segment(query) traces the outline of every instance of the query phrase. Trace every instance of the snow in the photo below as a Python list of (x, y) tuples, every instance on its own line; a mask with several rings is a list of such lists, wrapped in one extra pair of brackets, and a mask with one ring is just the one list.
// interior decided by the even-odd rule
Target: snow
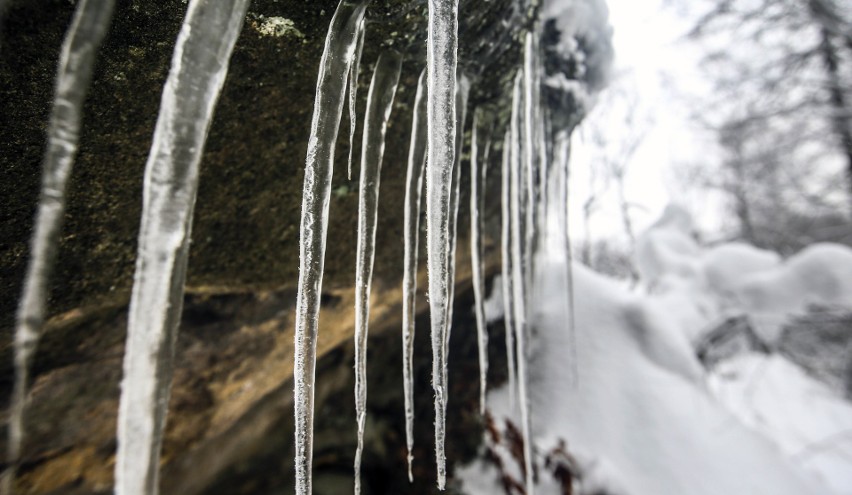
[(449, 289), (449, 267), (448, 263), (450, 192), (455, 152), (456, 127), (455, 122), (456, 73), (458, 42), (458, 0), (429, 0), (428, 34), (427, 39), (428, 119), (427, 200), (427, 243), (430, 311), (433, 360), (432, 380), (435, 397), (435, 448), (439, 490), (443, 490), (446, 482), (446, 463), (444, 446), (447, 396), (446, 371), (446, 346), (447, 326), (446, 319)]
[(828, 485), (836, 494), (852, 494), (852, 404), (842, 400), (827, 387), (806, 374), (801, 368), (779, 355), (747, 354), (738, 356), (717, 366), (710, 378), (710, 386), (716, 396), (744, 424), (760, 432), (774, 441), (783, 452)]
[(651, 291), (665, 291), (670, 284), (676, 284), (683, 279), (692, 279), (697, 278), (699, 246), (692, 236), (693, 227), (691, 217), (685, 209), (677, 205), (669, 204), (660, 218), (642, 234), (637, 237), (635, 259), (636, 268), (641, 278)]
[[(10, 494), (24, 435), (24, 418), (30, 369), (44, 321), (50, 276), (56, 258), (64, 210), (66, 184), (72, 170), (75, 155), (77, 150), (83, 103), (87, 94), (98, 49), (111, 21), (115, 0), (92, 0), (78, 4), (60, 52), (54, 98), (47, 135), (48, 146), (43, 159), (41, 193), (30, 248), (30, 253), (23, 291), (16, 316), (14, 369), (15, 376), (9, 417), (7, 455), (9, 466), (2, 476), (2, 491)], [(5, 5), (0, 5), (0, 22), (4, 13)]]
[(773, 341), (778, 337), (782, 324), (790, 314), (803, 311), (810, 304), (834, 305), (852, 308), (852, 249), (841, 245), (825, 243), (819, 243), (808, 247), (774, 268), (757, 272), (745, 277), (733, 288), (734, 296), (742, 309), (751, 315), (757, 324), (757, 329), (766, 340)]
[(360, 472), (366, 416), (367, 384), (366, 368), (371, 284), (375, 253), (375, 241), (381, 172), (387, 126), (400, 76), (402, 58), (397, 52), (389, 51), (380, 55), (375, 67), (368, 95), (363, 134), (359, 196), (356, 260), (355, 307), (355, 402), (358, 437), (354, 465), (356, 495), (360, 493)]
[(328, 213), (335, 148), (350, 67), (366, 5), (362, 3), (352, 4), (341, 0), (331, 21), (320, 63), (306, 164), (302, 203), (302, 215), (300, 227), (300, 263), (296, 310), (294, 364), (296, 494), (303, 495), (311, 494), (311, 474), (313, 439), (313, 417), (316, 344), (328, 221)]
[(413, 356), (414, 346), (417, 280), (419, 222), (420, 218), (421, 198), (426, 155), (426, 73), (424, 69), (419, 77), (416, 91), (411, 136), (406, 176), (406, 185), (404, 219), (404, 259), (403, 282), (403, 364), (407, 454), (409, 481), (413, 481), (412, 466), (414, 405), (413, 388)]
[[(680, 360), (689, 360), (690, 350), (665, 342), (672, 337), (663, 316), (650, 307), (646, 297), (627, 291), (621, 284), (596, 274), (581, 265), (574, 266), (579, 380), (572, 387), (571, 368), (565, 354), (570, 342), (563, 315), (565, 283), (563, 257), (543, 255), (537, 261), (536, 293), (539, 304), (530, 310), (537, 337), (531, 343), (530, 360), (537, 365), (530, 370), (529, 383), (533, 436), (537, 453), (546, 452), (562, 438), (583, 467), (585, 484), (603, 483), (623, 488), (613, 493), (648, 494), (674, 493), (699, 495), (741, 493), (756, 494), (805, 494), (826, 493), (825, 487), (780, 452), (770, 440), (741, 423), (703, 389), (701, 376), (689, 376), (677, 361), (661, 362), (658, 349), (667, 349)], [(505, 388), (490, 392), (488, 400), (493, 416), (514, 418)], [(466, 493), (491, 493), (469, 489), (482, 481), (482, 460), (458, 471)]]
[(183, 298), (184, 284), (200, 162), (213, 112), (227, 72), (230, 55), (241, 30), (248, 5), (246, 0), (226, 4), (208, 0), (192, 0), (176, 44), (169, 75), (163, 92), (159, 115), (145, 172), (142, 213), (136, 269), (130, 304), (118, 419), (118, 446), (115, 467), (115, 494), (122, 495), (157, 493), (160, 451), (164, 430), (172, 375), (172, 363)]
[[(582, 494), (607, 486), (607, 493), (642, 494), (676, 493), (689, 494), (852, 494), (852, 406), (836, 392), (781, 355), (748, 353), (718, 362), (708, 375), (696, 357), (695, 341), (729, 315), (745, 314), (754, 322), (763, 310), (783, 320), (811, 303), (852, 308), (852, 250), (840, 245), (816, 244), (782, 262), (777, 254), (737, 242), (704, 249), (691, 236), (691, 217), (685, 209), (673, 205), (637, 242), (643, 275), (652, 278), (651, 291), (634, 290), (578, 264), (573, 266), (576, 338), (572, 340), (564, 297), (569, 289), (565, 251), (558, 241), (544, 243), (536, 258), (528, 322), (531, 334), (526, 357), (532, 364), (527, 379), (534, 457), (541, 474), (535, 488), (541, 493), (561, 493), (561, 488), (543, 461), (565, 443)], [(484, 458), (457, 470), (466, 493), (487, 493), (499, 477), (522, 481), (521, 459), (493, 440), (486, 443), (492, 455), (500, 459), (501, 468)], [(507, 420), (522, 426), (524, 418), (512, 403), (510, 386), (490, 391), (487, 400), (495, 425)], [(551, 220), (560, 214), (556, 204), (544, 210)], [(500, 308), (491, 304), (487, 317), (498, 317)], [(552, 222), (554, 240), (565, 226)]]
[(732, 242), (719, 245), (706, 250), (701, 256), (705, 280), (709, 289), (716, 293), (719, 297), (729, 297), (743, 277), (774, 268), (781, 263), (781, 256), (774, 252), (757, 248), (748, 244), (737, 242)]

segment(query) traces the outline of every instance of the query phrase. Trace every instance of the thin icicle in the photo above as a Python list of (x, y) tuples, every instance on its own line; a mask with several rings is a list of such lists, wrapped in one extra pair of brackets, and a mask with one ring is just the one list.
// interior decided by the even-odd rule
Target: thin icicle
[(515, 410), (517, 385), (515, 371), (514, 319), (513, 317), (514, 307), (513, 303), (514, 291), (512, 281), (513, 272), (511, 254), (511, 214), (510, 199), (511, 195), (510, 166), (511, 133), (508, 129), (504, 135), (501, 174), (501, 282), (502, 282), (505, 336), (505, 340), (507, 356), (508, 380), (511, 410)]
[(561, 223), (564, 230), (564, 251), (566, 259), (566, 281), (568, 302), (567, 307), (568, 313), (570, 354), (573, 386), (577, 386), (579, 379), (579, 372), (577, 364), (576, 325), (573, 267), (573, 252), (570, 234), (570, 161), (571, 145), (569, 132), (564, 131), (557, 134), (554, 145), (556, 149), (558, 158), (555, 160), (559, 168), (561, 175), (559, 183), (561, 186), (560, 195), (557, 199), (557, 204), (563, 205), (563, 219)]
[(428, 37), (427, 41), (428, 113), (427, 208), (427, 244), (432, 347), (433, 355), (433, 388), (435, 395), (435, 443), (438, 489), (443, 490), (446, 484), (445, 435), (447, 392), (444, 370), (446, 366), (446, 312), (448, 293), (449, 261), (448, 257), (449, 235), (449, 203), (452, 173), (454, 161), (455, 119), (455, 92), (458, 40), (458, 0), (429, 0)]
[(295, 328), (294, 372), (296, 468), (296, 494), (307, 495), (312, 491), (311, 468), (312, 464), (314, 395), (316, 345), (324, 263), (334, 153), (345, 97), (346, 83), (366, 5), (365, 1), (353, 2), (342, 0), (331, 21), (320, 63), (306, 163), (300, 231), (300, 265)]
[[(512, 135), (511, 142), (513, 147), (510, 173), (512, 185), (511, 204), (512, 236), (512, 258), (514, 298), (515, 339), (518, 368), (518, 393), (524, 442), (524, 456), (526, 493), (530, 495), (534, 493), (532, 462), (532, 439), (530, 435), (529, 403), (526, 389), (527, 383), (527, 368), (526, 341), (528, 333), (526, 307), (527, 286), (524, 273), (525, 261), (521, 244), (522, 239), (521, 218), (522, 213), (521, 196), (526, 185), (521, 176), (524, 168), (521, 157), (520, 142), (523, 138), (520, 131), (522, 117), (521, 108), (524, 99), (521, 93), (523, 75), (520, 71), (515, 79), (513, 91), (512, 122), (511, 129)], [(530, 203), (523, 207), (530, 208)]]
[(524, 289), (525, 294), (529, 294), (532, 282), (535, 239), (537, 221), (536, 216), (539, 200), (536, 189), (535, 174), (538, 160), (536, 132), (537, 89), (536, 78), (536, 45), (534, 36), (532, 32), (527, 32), (525, 37), (524, 52), (523, 85), (523, 110), (521, 135), (523, 140), (523, 157), (522, 162), (523, 176), (520, 180), (524, 184), (525, 196), (521, 208), (525, 218), (523, 222), (524, 240), (525, 244), (522, 250), (523, 261)]
[(479, 189), (484, 181), (485, 170), (487, 166), (487, 162), (483, 160), (482, 167), (482, 172), (480, 176), (479, 151), (479, 125), (481, 109), (477, 108), (474, 112), (472, 125), (471, 146), (470, 169), (471, 195), (470, 200), (470, 223), (472, 282), (475, 302), (475, 313), (477, 329), (478, 351), (480, 374), (480, 412), (484, 417), (486, 409), (486, 400), (488, 361), (488, 338), (484, 310), (484, 284), (481, 261), (481, 240), (480, 209), (481, 205)]
[(355, 134), (357, 122), (357, 114), (356, 109), (359, 71), (365, 33), (365, 22), (363, 17), (358, 28), (358, 39), (348, 78), (349, 93), (348, 96), (348, 107), (350, 122), (349, 147), (347, 174), (348, 180), (352, 181), (352, 169), (354, 145)]
[[(449, 352), (449, 341), (451, 336), (453, 316), (456, 272), (456, 261), (458, 230), (458, 216), (460, 200), (461, 159), (464, 140), (464, 127), (467, 111), (467, 105), (470, 83), (468, 78), (462, 75), (457, 79), (456, 94), (456, 122), (455, 159), (450, 207), (449, 237), (450, 236), (448, 257), (449, 261), (449, 271), (447, 317), (445, 343), (447, 356)], [(447, 369), (445, 367), (444, 372), (446, 384)]]
[(366, 414), (367, 385), (366, 366), (371, 281), (375, 252), (375, 240), (381, 171), (387, 125), (400, 76), (401, 56), (396, 52), (390, 51), (380, 55), (375, 67), (368, 95), (362, 143), (361, 169), (359, 187), (358, 232), (356, 259), (355, 352), (355, 400), (358, 436), (354, 465), (355, 481), (355, 495), (361, 491), (360, 472)]
[(215, 106), (227, 73), (229, 59), (242, 26), (249, 1), (192, 0), (190, 4), (173, 55), (171, 68), (162, 96), (160, 111), (146, 168), (143, 190), (143, 205), (136, 270), (129, 311), (128, 330), (118, 422), (118, 448), (115, 469), (117, 495), (157, 494), (159, 458), (170, 390), (174, 349), (182, 305), (193, 212), (198, 184), (198, 168)]
[(427, 131), (426, 112), (426, 72), (424, 68), (419, 78), (415, 99), (411, 138), (406, 177), (406, 188), (404, 218), (404, 261), (403, 284), (403, 363), (407, 456), (409, 481), (413, 482), (412, 466), (414, 406), (413, 389), (413, 356), (415, 329), (419, 225), (423, 176), (426, 160), (426, 135)]
[[(42, 183), (34, 230), (30, 246), (30, 255), (22, 295), (17, 314), (15, 342), (15, 379), (10, 410), (7, 451), (8, 466), (3, 475), (1, 491), (11, 495), (17, 466), (19, 462), (24, 434), (23, 422), (30, 370), (35, 350), (42, 331), (51, 274), (55, 261), (64, 211), (66, 184), (72, 169), (77, 148), (83, 105), (90, 83), (97, 52), (110, 23), (115, 0), (81, 0), (78, 4), (71, 24), (62, 45), (54, 92), (54, 99), (47, 137), (47, 146), (42, 165)], [(7, 5), (4, 1), (0, 8), (0, 16)]]

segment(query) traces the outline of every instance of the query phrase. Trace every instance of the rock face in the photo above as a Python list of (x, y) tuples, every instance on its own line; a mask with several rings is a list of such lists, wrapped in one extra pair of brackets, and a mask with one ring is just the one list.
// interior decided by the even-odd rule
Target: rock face
[[(188, 274), (189, 287), (272, 288), (296, 281), (298, 266), (299, 221), (303, 173), (319, 59), (336, 1), (254, 0), (235, 49), (203, 157)], [(67, 193), (68, 201), (50, 307), (54, 314), (85, 305), (127, 299), (132, 280), (141, 207), (142, 177), (174, 44), (186, 7), (184, 0), (134, 0), (117, 2), (114, 20), (98, 58), (95, 75), (84, 112), (80, 148)], [(0, 254), (0, 328), (8, 333), (20, 292), (40, 179), (42, 154), (59, 48), (75, 5), (65, 0), (11, 0), (0, 36), (0, 126), (0, 193), (4, 199)], [(363, 112), (370, 74), (381, 49), (391, 46), (405, 54), (403, 74), (389, 125), (382, 183), (375, 277), (390, 281), (398, 278), (402, 264), (402, 200), (411, 112), (417, 78), (425, 63), (425, 2), (389, 0), (371, 2), (361, 71), (358, 109)], [(474, 79), (487, 72), (490, 84), (475, 87), (471, 106), (495, 102), (519, 55), (515, 35), (524, 24), (524, 1), (462, 1), (461, 41), (463, 68)], [(357, 183), (345, 180), (348, 131), (340, 133), (330, 218), (326, 286), (350, 285), (354, 279), (355, 221), (357, 209)], [(508, 27), (493, 20), (508, 20)]]
[[(284, 290), (221, 294), (197, 293), (187, 295), (176, 357), (177, 364), (163, 455), (161, 493), (202, 494), (288, 493), (293, 487), (292, 345), (293, 291)], [(111, 492), (115, 426), (127, 307), (105, 306), (96, 310), (71, 312), (55, 321), (46, 335), (37, 360), (27, 426), (30, 433), (18, 482), (20, 493), (106, 494)], [(370, 346), (368, 422), (363, 474), (365, 493), (435, 493), (434, 474), (428, 317), (419, 318), (415, 357), (416, 415), (415, 485), (407, 484), (401, 371), (400, 290), (380, 292), (382, 303), (373, 307), (376, 324)], [(317, 405), (315, 459), (315, 494), (351, 492), (355, 434), (352, 322), (353, 291), (331, 292), (325, 300), (317, 373)], [(470, 282), (464, 281), (456, 305), (457, 331), (453, 333), (450, 375), (452, 404), (449, 421), (449, 457), (459, 463), (473, 456), (481, 439), (477, 381), (468, 378), (478, 374)], [(492, 384), (506, 380), (502, 328), (493, 328), (496, 345), (491, 347)]]
[[(266, 493), (292, 489), (292, 315), (298, 266), (299, 220), (304, 162), (319, 58), (336, 1), (255, 0), (233, 56), (203, 157), (190, 258), (187, 293), (163, 458), (162, 493)], [(111, 493), (118, 388), (141, 207), (142, 177), (174, 44), (186, 7), (185, 0), (133, 0), (117, 2), (113, 23), (99, 56), (83, 119), (80, 147), (67, 194), (68, 202), (49, 308), (52, 317), (37, 354), (27, 417), (27, 437), (17, 483), (20, 493)], [(383, 48), (391, 46), (404, 54), (403, 72), (388, 130), (381, 191), (371, 329), (369, 435), (363, 470), (367, 493), (430, 493), (434, 491), (431, 390), (427, 321), (418, 321), (416, 484), (405, 479), (399, 298), (402, 261), (403, 186), (412, 106), (417, 78), (425, 63), (425, 1), (377, 0), (370, 5), (357, 108), (363, 111), (371, 69)], [(11, 388), (11, 332), (24, 271), (41, 174), (41, 161), (59, 48), (75, 5), (65, 0), (11, 0), (0, 30), (0, 190), (3, 199), (0, 256), (0, 399), (5, 410)], [(347, 126), (345, 118), (338, 146), (321, 321), (317, 396), (316, 493), (340, 493), (349, 490), (355, 436), (351, 370), (357, 183), (346, 180)], [(470, 106), (487, 105), (497, 121), (505, 121), (505, 102), (499, 99), (518, 64), (518, 32), (528, 24), (529, 4), (520, 0), (462, 1), (462, 69), (475, 81), (487, 73), (488, 84), (474, 85)], [(475, 334), (463, 320), (472, 318), (467, 260), (461, 255), (452, 362), (449, 458), (459, 462), (472, 454), (481, 438), (477, 402)], [(500, 382), (503, 337), (492, 336), (492, 381)], [(500, 203), (493, 201), (482, 215), (494, 230)], [(462, 197), (460, 218), (465, 219), (468, 200)], [(468, 232), (464, 219), (458, 231)]]

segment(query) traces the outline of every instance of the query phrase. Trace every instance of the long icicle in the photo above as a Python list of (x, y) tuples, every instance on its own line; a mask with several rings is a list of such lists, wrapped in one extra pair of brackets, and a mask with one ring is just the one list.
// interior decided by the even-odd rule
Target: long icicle
[[(468, 78), (462, 75), (457, 79), (456, 94), (456, 121), (455, 160), (450, 201), (448, 261), (449, 274), (446, 316), (445, 354), (449, 356), (449, 343), (452, 329), (456, 273), (456, 262), (458, 231), (458, 215), (460, 203), (461, 165), (462, 150), (464, 142), (464, 127), (467, 111), (467, 105), (470, 83)], [(444, 382), (448, 385), (447, 376), (448, 368), (444, 367)]]
[(294, 364), (294, 389), (296, 494), (307, 495), (312, 491), (311, 471), (313, 450), (313, 428), (316, 346), (321, 295), (334, 153), (341, 117), (350, 65), (357, 42), (358, 32), (366, 7), (366, 1), (352, 2), (344, 0), (338, 5), (330, 24), (320, 65), (306, 162), (300, 231), (300, 266), (296, 310)]
[(537, 223), (537, 210), (539, 203), (536, 187), (537, 183), (535, 175), (538, 156), (536, 137), (536, 120), (537, 100), (535, 38), (531, 31), (526, 33), (524, 48), (523, 91), (523, 109), (521, 134), (523, 141), (523, 156), (522, 160), (523, 176), (521, 180), (525, 187), (525, 199), (521, 207), (525, 216), (523, 223), (524, 241), (523, 256), (524, 294), (530, 294), (533, 274), (534, 245)]
[(174, 350), (182, 305), (193, 213), (198, 184), (198, 169), (214, 109), (226, 76), (232, 50), (241, 30), (249, 1), (192, 0), (190, 4), (173, 55), (171, 69), (163, 91), (160, 111), (146, 168), (143, 190), (143, 205), (136, 270), (129, 311), (128, 330), (118, 422), (118, 449), (115, 468), (116, 495), (158, 494), (159, 458), (170, 391)]
[[(512, 122), (511, 129), (513, 135), (511, 141), (513, 147), (511, 169), (512, 193), (511, 197), (513, 288), (515, 292), (513, 301), (514, 305), (516, 355), (518, 364), (518, 400), (520, 407), (524, 447), (525, 485), (527, 494), (532, 495), (534, 491), (532, 463), (532, 439), (530, 435), (529, 410), (527, 391), (527, 366), (526, 343), (528, 328), (526, 310), (527, 285), (524, 270), (526, 266), (521, 243), (522, 239), (521, 218), (522, 213), (521, 197), (527, 185), (521, 175), (525, 169), (521, 155), (520, 142), (523, 138), (521, 128), (522, 113), (521, 106), (525, 95), (521, 94), (523, 72), (518, 72), (513, 90)], [(527, 208), (532, 207), (529, 203), (522, 205)]]
[(514, 333), (514, 307), (513, 302), (514, 292), (512, 284), (512, 278), (513, 274), (511, 252), (511, 206), (510, 155), (512, 134), (508, 129), (504, 135), (501, 174), (501, 277), (503, 298), (505, 341), (507, 357), (508, 381), (511, 411), (515, 409), (517, 384), (516, 376)]
[[(66, 182), (72, 170), (77, 147), (82, 116), (82, 108), (90, 83), (97, 52), (110, 23), (115, 0), (81, 0), (78, 4), (72, 21), (62, 45), (54, 92), (54, 99), (47, 136), (47, 148), (43, 159), (41, 189), (24, 286), (17, 314), (15, 341), (15, 376), (9, 421), (7, 452), (8, 467), (3, 474), (2, 493), (11, 495), (24, 437), (24, 416), (30, 368), (44, 322), (50, 279), (56, 256), (65, 206)], [(5, 2), (0, 8), (1, 17), (6, 6)]]
[(408, 473), (409, 481), (413, 482), (412, 464), (413, 460), (413, 432), (414, 410), (413, 383), (413, 358), (415, 327), (418, 255), (418, 244), (421, 198), (423, 187), (423, 176), (426, 160), (426, 72), (424, 68), (419, 78), (415, 99), (411, 139), (407, 166), (404, 220), (404, 261), (403, 284), (403, 369)]
[(568, 302), (567, 307), (568, 312), (570, 353), (572, 364), (571, 368), (572, 372), (573, 384), (576, 388), (579, 380), (579, 372), (577, 358), (576, 323), (574, 283), (573, 268), (573, 252), (570, 233), (570, 164), (571, 144), (569, 131), (558, 132), (554, 145), (559, 158), (557, 163), (562, 176), (560, 180), (561, 187), (557, 205), (561, 204), (563, 208), (563, 216), (562, 227), (564, 231), (564, 250), (566, 261), (566, 281)]
[(380, 55), (375, 67), (368, 95), (363, 134), (359, 193), (358, 232), (356, 259), (355, 370), (355, 400), (358, 435), (354, 465), (355, 479), (355, 495), (361, 492), (360, 472), (366, 414), (367, 385), (366, 366), (371, 282), (375, 252), (375, 240), (381, 171), (387, 125), (400, 76), (401, 57), (397, 52), (389, 51)]
[(432, 377), (435, 396), (435, 445), (438, 489), (444, 490), (446, 482), (445, 435), (447, 392), (444, 370), (446, 366), (446, 311), (448, 291), (449, 262), (448, 258), (449, 234), (449, 202), (451, 181), (454, 161), (455, 119), (455, 91), (458, 39), (458, 0), (429, 0), (428, 37), (427, 41), (428, 113), (427, 208), (427, 244), (433, 368)]
[(475, 314), (477, 329), (478, 352), (480, 373), (480, 413), (484, 416), (486, 409), (486, 400), (488, 361), (488, 336), (485, 319), (484, 308), (484, 283), (482, 271), (481, 258), (480, 193), (481, 182), (488, 162), (482, 161), (482, 175), (480, 175), (479, 138), (479, 126), (481, 109), (477, 108), (474, 112), (473, 116), (471, 140), (470, 175), (471, 188), (470, 199), (470, 225), (472, 281), (475, 303)]
[(358, 39), (352, 62), (350, 66), (350, 72), (348, 78), (348, 84), (349, 88), (348, 97), (348, 109), (350, 121), (349, 147), (347, 173), (347, 179), (352, 181), (352, 168), (355, 136), (357, 121), (357, 113), (356, 109), (357, 101), (358, 79), (365, 33), (365, 21), (363, 17), (358, 28)]

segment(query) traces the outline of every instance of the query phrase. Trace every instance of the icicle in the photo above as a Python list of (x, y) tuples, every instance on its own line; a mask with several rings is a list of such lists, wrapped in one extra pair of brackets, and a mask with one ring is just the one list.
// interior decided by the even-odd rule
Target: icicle
[(484, 180), (487, 161), (483, 160), (482, 165), (482, 176), (479, 172), (479, 124), (481, 111), (478, 107), (474, 112), (472, 125), (470, 171), (471, 192), (470, 203), (470, 225), (472, 280), (475, 302), (475, 313), (477, 329), (480, 376), (480, 412), (484, 417), (486, 409), (487, 373), (488, 369), (488, 336), (485, 319), (484, 308), (484, 284), (481, 261), (481, 238), (480, 213), (481, 204), (479, 189)]
[(198, 168), (214, 109), (227, 72), (229, 59), (245, 17), (248, 1), (221, 2), (216, 0), (192, 0), (173, 53), (171, 70), (163, 92), (160, 111), (146, 168), (143, 191), (143, 206), (136, 271), (129, 313), (128, 330), (118, 422), (118, 449), (115, 470), (117, 495), (157, 494), (160, 451), (170, 390), (174, 347), (181, 310), (193, 212), (198, 182)]
[(533, 273), (534, 243), (537, 222), (536, 214), (539, 203), (536, 191), (536, 185), (535, 174), (538, 155), (536, 151), (536, 120), (537, 100), (535, 43), (533, 33), (528, 31), (525, 36), (524, 55), (523, 84), (523, 114), (522, 119), (523, 159), (522, 163), (523, 173), (521, 180), (525, 189), (525, 198), (521, 207), (525, 216), (523, 223), (524, 239), (525, 244), (522, 250), (523, 261), (524, 289), (525, 294), (530, 293)]
[[(15, 342), (15, 379), (9, 419), (9, 435), (7, 447), (7, 470), (3, 473), (2, 493), (12, 494), (15, 473), (20, 457), (24, 434), (23, 421), (30, 369), (45, 317), (50, 278), (58, 248), (61, 225), (64, 213), (66, 183), (72, 169), (78, 143), (82, 106), (89, 87), (97, 51), (109, 26), (115, 0), (82, 0), (78, 3), (71, 25), (66, 34), (61, 50), (52, 110), (47, 136), (48, 142), (42, 165), (42, 183), (35, 225), (30, 247), (30, 255), (22, 295), (17, 314)], [(0, 8), (0, 16), (5, 6), (5, 2)]]
[(566, 261), (567, 311), (568, 311), (570, 355), (573, 384), (577, 385), (579, 378), (579, 371), (577, 365), (576, 327), (575, 310), (575, 304), (573, 276), (573, 253), (570, 234), (570, 155), (570, 132), (564, 131), (558, 133), (555, 139), (556, 157), (555, 161), (561, 176), (558, 182), (561, 186), (558, 190), (560, 194), (556, 200), (556, 204), (563, 207), (563, 218), (561, 223), (564, 234), (563, 238), (564, 244), (563, 248)]
[(511, 410), (515, 410), (515, 397), (517, 386), (515, 372), (514, 317), (513, 319), (514, 307), (513, 302), (514, 292), (512, 281), (513, 272), (511, 254), (511, 237), (510, 198), (512, 193), (510, 178), (510, 154), (512, 134), (507, 129), (503, 142), (503, 151), (501, 173), (501, 277), (503, 296), (505, 339), (507, 356), (508, 380)]
[[(513, 92), (512, 123), (511, 128), (512, 136), (511, 141), (513, 148), (511, 155), (512, 160), (510, 173), (512, 185), (511, 204), (512, 236), (512, 258), (514, 298), (515, 343), (518, 366), (518, 393), (524, 442), (525, 485), (527, 494), (532, 495), (534, 491), (532, 465), (532, 453), (530, 431), (528, 398), (526, 389), (527, 381), (527, 370), (526, 341), (527, 337), (526, 294), (527, 288), (524, 271), (525, 263), (521, 243), (521, 197), (525, 184), (521, 177), (522, 163), (519, 142), (523, 137), (521, 133), (521, 107), (523, 100), (521, 89), (523, 75), (520, 71), (516, 77)], [(527, 208), (532, 206), (526, 203)]]
[(335, 145), (342, 112), (347, 79), (366, 5), (365, 1), (353, 2), (343, 0), (338, 6), (330, 24), (320, 65), (306, 162), (300, 231), (300, 265), (295, 328), (294, 372), (296, 467), (296, 494), (301, 495), (311, 494), (312, 489), (311, 473), (313, 438), (313, 416), (316, 346), (330, 195)]
[[(451, 336), (453, 316), (456, 270), (456, 259), (458, 232), (458, 216), (460, 197), (461, 161), (464, 138), (464, 127), (470, 83), (468, 78), (462, 75), (457, 79), (456, 94), (456, 123), (455, 158), (452, 189), (450, 200), (449, 243), (448, 254), (449, 274), (446, 323), (445, 352), (449, 354), (449, 341)], [(444, 372), (446, 384), (447, 368)]]
[(349, 92), (348, 107), (350, 122), (349, 148), (347, 174), (348, 180), (352, 181), (352, 168), (355, 134), (357, 121), (356, 116), (356, 109), (359, 71), (365, 33), (365, 22), (363, 17), (358, 28), (358, 39), (348, 78)]
[(412, 466), (414, 405), (413, 392), (413, 349), (415, 330), (419, 222), (423, 176), (426, 160), (426, 71), (423, 69), (419, 78), (415, 99), (411, 138), (406, 177), (406, 188), (404, 218), (404, 261), (403, 284), (403, 363), (408, 474), (409, 481), (413, 482)]
[(433, 355), (433, 387), (435, 395), (435, 444), (438, 484), (438, 489), (443, 490), (446, 482), (445, 435), (447, 392), (444, 370), (446, 366), (446, 312), (448, 292), (449, 262), (448, 257), (449, 235), (449, 204), (451, 180), (454, 162), (455, 116), (455, 86), (458, 40), (458, 0), (429, 0), (429, 12), (427, 50), (428, 104), (427, 219), (427, 242), (432, 351)]
[(356, 271), (355, 360), (355, 401), (358, 432), (358, 442), (354, 461), (355, 481), (355, 494), (361, 493), (360, 471), (366, 413), (367, 384), (366, 367), (369, 314), (370, 290), (375, 250), (375, 239), (381, 170), (387, 124), (400, 75), (402, 56), (392, 51), (381, 54), (374, 70), (368, 96), (362, 143), (361, 169), (359, 187), (358, 231)]

